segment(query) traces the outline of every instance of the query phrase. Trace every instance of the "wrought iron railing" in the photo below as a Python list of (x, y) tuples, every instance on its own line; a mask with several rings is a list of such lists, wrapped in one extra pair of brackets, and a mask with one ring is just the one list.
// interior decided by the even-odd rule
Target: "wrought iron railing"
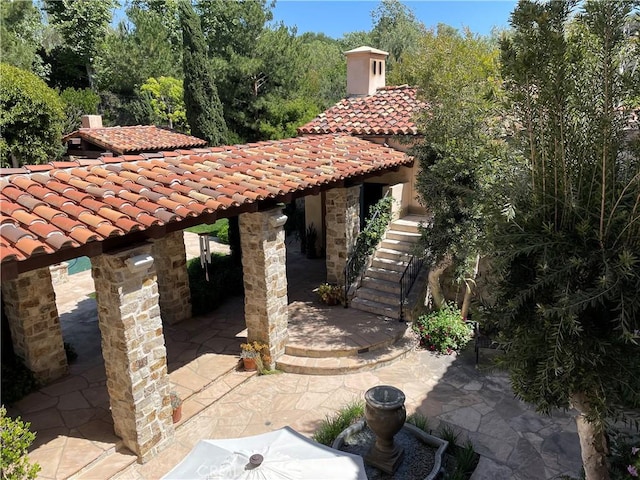
[(424, 255), (417, 256), (415, 255), (411, 257), (411, 258), (405, 269), (401, 278), (399, 281), (400, 285), (400, 313), (399, 320), (400, 322), (404, 321), (404, 303), (422, 267), (424, 260)]
[[(375, 248), (369, 253), (365, 257), (361, 257), (354, 245), (354, 248), (350, 254), (345, 265), (344, 272), (344, 305), (347, 309), (349, 305), (349, 300), (348, 296), (350, 288), (358, 276), (364, 274), (366, 269), (365, 268), (371, 255), (375, 252)], [(372, 230), (376, 220), (381, 215), (384, 210), (383, 208), (377, 208), (374, 211), (370, 219), (368, 219), (364, 229), (359, 233), (358, 238), (362, 235), (367, 235), (370, 230)], [(381, 200), (386, 199), (389, 195), (390, 191), (388, 190)]]

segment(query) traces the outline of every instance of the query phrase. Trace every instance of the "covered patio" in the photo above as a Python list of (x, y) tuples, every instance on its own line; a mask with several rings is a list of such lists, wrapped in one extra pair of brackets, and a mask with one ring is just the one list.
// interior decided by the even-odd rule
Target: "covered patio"
[[(23, 399), (10, 409), (11, 416), (20, 415), (38, 434), (29, 457), (43, 466), (40, 478), (66, 478), (96, 468), (112, 468), (114, 472), (137, 459), (115, 434), (109, 404), (105, 366), (102, 358), (96, 301), (88, 296), (94, 291), (90, 271), (69, 276), (69, 282), (56, 287), (63, 337), (72, 342), (79, 358), (69, 366), (70, 375), (52, 383)], [(406, 325), (352, 309), (347, 310), (339, 306), (331, 307), (321, 304), (313, 290), (326, 279), (326, 265), (324, 259), (308, 259), (302, 254), (296, 241), (289, 239), (287, 243), (287, 277), (289, 305), (289, 338), (286, 349), (303, 356), (308, 349), (310, 357), (298, 356), (303, 364), (315, 365), (320, 356), (328, 357), (351, 348), (358, 350), (373, 348), (367, 364), (361, 365), (357, 369), (373, 368), (408, 353), (411, 345), (407, 343), (393, 348), (387, 347), (406, 331)], [(233, 297), (209, 315), (191, 318), (164, 328), (169, 384), (184, 399), (182, 420), (175, 426), (178, 431), (194, 417), (254, 376), (256, 372), (246, 372), (239, 368), (239, 345), (247, 339), (243, 297)], [(341, 358), (335, 356), (336, 368)], [(349, 365), (343, 371), (350, 371)]]

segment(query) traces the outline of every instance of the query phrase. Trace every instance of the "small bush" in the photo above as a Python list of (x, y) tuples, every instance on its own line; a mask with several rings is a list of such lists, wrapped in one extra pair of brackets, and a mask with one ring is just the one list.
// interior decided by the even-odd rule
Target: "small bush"
[(227, 221), (223, 223), (214, 235), (215, 236), (217, 237), (220, 243), (228, 245), (229, 243), (229, 226), (228, 221)]
[(33, 374), (22, 362), (17, 356), (11, 361), (3, 362), (1, 368), (1, 399), (3, 404), (11, 405), (25, 396), (38, 388), (38, 383)]
[(316, 442), (329, 446), (331, 446), (340, 433), (348, 427), (361, 419), (364, 415), (364, 402), (359, 401), (350, 403), (332, 416), (327, 416), (323, 421), (312, 437)]
[(8, 416), (4, 406), (0, 406), (0, 420), (1, 454), (0, 470), (2, 473), (2, 478), (8, 480), (14, 480), (35, 479), (41, 467), (37, 464), (30, 464), (27, 455), (28, 449), (35, 439), (35, 434), (29, 431), (30, 424), (21, 421), (20, 417), (16, 418), (15, 420)]
[(461, 320), (460, 310), (451, 304), (445, 304), (442, 309), (420, 317), (414, 324), (413, 328), (418, 334), (420, 338), (420, 345), (428, 349), (439, 353), (448, 354), (461, 349), (468, 343), (472, 336), (472, 329)]
[(242, 267), (233, 263), (231, 256), (227, 255), (212, 254), (211, 261), (208, 265), (209, 281), (206, 280), (204, 268), (200, 265), (200, 258), (191, 259), (187, 265), (189, 280), (193, 315), (200, 315), (211, 311), (223, 303), (224, 299), (231, 296), (243, 294), (243, 284)]

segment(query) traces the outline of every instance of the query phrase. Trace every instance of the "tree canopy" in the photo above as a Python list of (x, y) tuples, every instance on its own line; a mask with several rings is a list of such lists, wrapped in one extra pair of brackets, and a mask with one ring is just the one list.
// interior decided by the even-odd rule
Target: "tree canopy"
[(184, 1), (179, 4), (180, 21), (183, 33), (183, 65), (185, 77), (184, 84), (184, 97), (186, 109), (186, 116), (193, 135), (207, 141), (211, 147), (225, 143), (228, 133), (210, 64), (207, 62), (205, 41), (200, 24), (200, 20), (189, 3)]
[(579, 411), (577, 421), (587, 479), (607, 479), (605, 422), (640, 407), (640, 379), (638, 375), (640, 332), (640, 152), (637, 135), (628, 135), (628, 104), (638, 92), (626, 76), (634, 74), (620, 65), (628, 60), (625, 27), (636, 1), (585, 1), (576, 13), (576, 2), (567, 1), (544, 3), (522, 0), (512, 15), (513, 33), (502, 40), (502, 69), (515, 118), (520, 126), (512, 142), (526, 160), (528, 169), (518, 172), (519, 181), (513, 190), (510, 221), (498, 225), (494, 238), (497, 275), (495, 316), (502, 332), (505, 349), (503, 364), (509, 369), (515, 394), (544, 412), (571, 406)]
[(462, 34), (450, 27), (440, 26), (436, 31), (428, 31), (418, 44), (416, 54), (406, 53), (391, 75), (397, 80), (419, 86), (419, 92), (429, 105), (418, 121), (425, 140), (412, 149), (420, 165), (417, 186), (420, 196), (432, 215), (432, 223), (424, 233), (423, 240), (429, 263), (433, 266), (430, 286), (435, 305), (439, 307), (443, 300), (439, 287), (439, 277), (446, 268), (453, 267), (458, 281), (464, 281), (470, 277), (478, 255), (487, 254), (486, 235), (490, 219), (498, 205), (502, 204), (505, 167), (509, 161), (500, 114), (502, 110), (497, 49), (489, 42), (468, 32)]

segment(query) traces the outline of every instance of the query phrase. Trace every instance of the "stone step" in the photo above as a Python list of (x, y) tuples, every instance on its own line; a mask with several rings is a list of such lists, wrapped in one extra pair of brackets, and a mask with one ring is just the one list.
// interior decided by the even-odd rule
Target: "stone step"
[(387, 238), (381, 241), (380, 247), (384, 248), (411, 254), (416, 247), (416, 243), (398, 240)]
[(372, 267), (384, 269), (399, 272), (401, 275), (404, 271), (408, 263), (409, 257), (407, 257), (407, 261), (391, 260), (392, 259), (380, 258), (374, 256), (372, 263)]
[(367, 277), (398, 283), (400, 280), (403, 272), (400, 272), (383, 268), (371, 267), (367, 269), (366, 274)]
[(356, 296), (350, 303), (350, 307), (360, 310), (375, 314), (397, 319), (399, 318), (399, 306), (392, 307), (386, 304), (362, 298)]
[(362, 287), (364, 287), (399, 295), (400, 289), (399, 281), (390, 281), (378, 278), (371, 277), (365, 276), (362, 282)]
[(375, 257), (380, 258), (384, 258), (392, 260), (401, 261), (408, 261), (411, 256), (408, 252), (398, 251), (400, 250), (391, 249), (383, 247), (379, 247), (375, 253)]
[(276, 363), (276, 369), (289, 373), (312, 375), (335, 375), (353, 373), (374, 369), (390, 363), (406, 356), (411, 353), (417, 344), (417, 339), (409, 327), (403, 336), (394, 344), (372, 351), (364, 350), (354, 356), (318, 358), (302, 357), (285, 354)]
[(419, 222), (411, 220), (409, 220), (405, 217), (406, 218), (398, 219), (391, 223), (390, 229), (398, 231), (402, 231), (414, 233), (419, 233)]
[(421, 233), (410, 232), (392, 229), (394, 228), (392, 227), (387, 231), (385, 235), (385, 239), (399, 240), (404, 242), (417, 243), (421, 237)]
[(356, 298), (369, 300), (389, 306), (391, 308), (398, 308), (400, 300), (399, 295), (393, 293), (366, 287), (362, 287), (357, 291)]
[(365, 351), (371, 352), (391, 346), (402, 338), (406, 333), (406, 327), (400, 328), (399, 324), (394, 320), (386, 320), (380, 319), (380, 331), (384, 333), (380, 337), (381, 339), (365, 346), (353, 339), (346, 339), (345, 343), (340, 346), (339, 341), (329, 347), (319, 347), (311, 343), (307, 343), (303, 345), (297, 344), (287, 344), (285, 347), (285, 354), (294, 357), (317, 358), (339, 358), (352, 356), (356, 356)]

